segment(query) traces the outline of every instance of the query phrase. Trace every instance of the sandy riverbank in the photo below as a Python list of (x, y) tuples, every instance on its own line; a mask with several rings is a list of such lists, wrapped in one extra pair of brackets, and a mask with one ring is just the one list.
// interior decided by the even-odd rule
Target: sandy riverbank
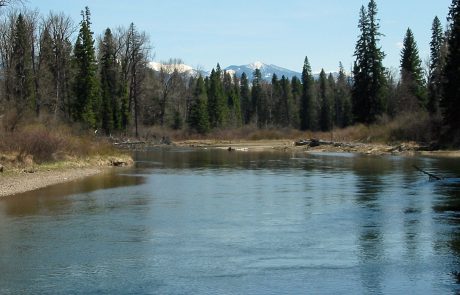
[(10, 174), (4, 176), (0, 176), (0, 198), (38, 189), (56, 184), (67, 182), (98, 174), (103, 172), (110, 168), (98, 167), (89, 167), (85, 168), (71, 168), (51, 170), (37, 171), (33, 173), (26, 173), (26, 172)]

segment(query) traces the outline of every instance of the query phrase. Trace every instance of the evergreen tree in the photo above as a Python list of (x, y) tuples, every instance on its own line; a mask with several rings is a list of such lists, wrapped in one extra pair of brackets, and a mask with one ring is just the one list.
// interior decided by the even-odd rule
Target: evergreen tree
[(255, 121), (258, 127), (263, 127), (266, 122), (264, 99), (264, 95), (262, 85), (262, 77), (260, 69), (256, 69), (253, 74), (253, 78), (251, 95), (252, 101), (252, 108), (254, 111)]
[(319, 80), (319, 95), (320, 109), (319, 124), (321, 131), (325, 132), (326, 131), (330, 131), (332, 128), (332, 121), (331, 106), (330, 101), (328, 95), (328, 89), (327, 85), (328, 83), (325, 71), (322, 69), (320, 73)]
[(442, 49), (444, 45), (444, 38), (443, 29), (440, 21), (438, 17), (435, 17), (433, 21), (432, 28), (432, 35), (430, 45), (430, 59), (428, 83), (428, 103), (427, 107), (430, 114), (434, 114), (438, 113), (439, 109), (439, 103), (441, 99), (442, 95), (442, 74), (444, 63), (444, 58)]
[(219, 64), (217, 64), (216, 70), (212, 70), (209, 81), (208, 100), (208, 112), (210, 124), (212, 128), (221, 127), (223, 126), (225, 119), (225, 108), (226, 104), (222, 81), (222, 72)]
[(110, 134), (115, 129), (121, 128), (120, 104), (118, 95), (119, 83), (118, 71), (119, 71), (116, 55), (115, 41), (110, 29), (106, 29), (104, 37), (100, 45), (100, 76), (101, 86), (102, 108), (101, 107), (102, 128), (106, 134)]
[(39, 75), (36, 77), (37, 81), (37, 101), (41, 108), (44, 108), (49, 114), (53, 113), (57, 106), (56, 96), (54, 92), (55, 75), (54, 58), (54, 44), (48, 26), (45, 27), (40, 37), (40, 47), (38, 59), (38, 69)]
[(80, 29), (74, 49), (74, 60), (75, 74), (74, 89), (75, 99), (73, 113), (74, 120), (82, 122), (89, 127), (95, 128), (99, 125), (100, 119), (98, 118), (100, 107), (100, 97), (99, 86), (97, 76), (97, 67), (95, 53), (93, 34), (90, 28), (90, 12), (87, 6), (83, 12), (82, 10), (82, 20), (80, 24)]
[(450, 9), (448, 18), (449, 22), (448, 52), (445, 65), (444, 72), (443, 92), (442, 107), (444, 123), (448, 128), (448, 133), (454, 136), (454, 140), (458, 140), (459, 133), (460, 127), (460, 0), (453, 0)]
[(280, 82), (281, 86), (281, 105), (280, 103), (281, 118), (282, 126), (287, 127), (291, 126), (292, 122), (291, 116), (292, 114), (293, 105), (292, 98), (292, 92), (290, 82), (288, 78), (287, 78), (283, 75)]
[(313, 90), (313, 79), (310, 64), (307, 56), (304, 61), (302, 73), (302, 92), (299, 112), (300, 124), (300, 130), (313, 130), (315, 126), (316, 118), (316, 113), (314, 100), (312, 92)]
[(336, 126), (343, 128), (351, 125), (352, 121), (352, 111), (351, 100), (350, 87), (348, 82), (348, 78), (343, 67), (342, 63), (340, 61), (339, 66), (339, 71), (336, 84), (335, 93), (335, 122)]
[(302, 84), (300, 80), (297, 76), (294, 76), (291, 81), (292, 106), (291, 116), (291, 125), (296, 128), (300, 128), (300, 119), (299, 115), (300, 111), (299, 110), (300, 102), (302, 94), (302, 88), (303, 88)]
[(375, 0), (370, 0), (367, 11), (362, 5), (360, 12), (360, 17), (358, 27), (361, 33), (357, 42), (354, 55), (356, 59), (354, 66), (353, 73), (354, 82), (352, 91), (353, 101), (353, 113), (357, 122), (368, 123), (374, 122), (385, 110), (385, 96), (386, 86), (385, 69), (382, 63), (385, 54), (378, 45), (380, 34), (379, 31), (379, 25), (377, 17), (377, 6)]
[(284, 108), (281, 96), (282, 96), (282, 93), (280, 81), (275, 73), (272, 75), (271, 88), (271, 95), (270, 100), (274, 105), (275, 106), (273, 110), (274, 121), (277, 126), (283, 126), (286, 122), (284, 117), (285, 117), (284, 111), (283, 108)]
[(28, 36), (29, 32), (28, 31), (26, 21), (22, 14), (19, 14), (15, 25), (12, 47), (12, 57), (11, 57), (14, 74), (12, 78), (12, 85), (13, 91), (12, 96), (14, 108), (16, 115), (15, 122), (12, 122), (11, 128), (13, 130), (28, 110), (34, 110), (36, 109), (33, 84), (33, 77), (31, 51), (32, 45)]
[(415, 106), (411, 106), (414, 99), (417, 101), (419, 107), (423, 109), (426, 107), (426, 96), (425, 87), (423, 79), (423, 71), (421, 65), (421, 61), (419, 57), (418, 50), (412, 31), (408, 28), (405, 36), (401, 53), (401, 87), (405, 91), (401, 91), (403, 96), (406, 96), (406, 103), (401, 104), (402, 108), (406, 104), (406, 109), (413, 110)]
[(252, 113), (251, 95), (249, 86), (249, 82), (246, 74), (243, 72), (240, 83), (240, 87), (241, 109), (241, 113), (243, 118), (243, 122), (244, 124), (248, 124), (250, 123), (253, 112)]
[(236, 127), (241, 125), (241, 110), (239, 94), (239, 87), (234, 87), (238, 85), (234, 80), (231, 74), (224, 70), (224, 77), (223, 84), (225, 96), (227, 100), (226, 108), (227, 114), (227, 122), (228, 126)]

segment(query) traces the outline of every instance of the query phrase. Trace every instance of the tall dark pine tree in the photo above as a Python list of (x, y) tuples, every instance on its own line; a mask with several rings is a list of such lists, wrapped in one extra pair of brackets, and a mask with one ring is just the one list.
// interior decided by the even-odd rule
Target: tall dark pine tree
[(460, 0), (453, 0), (450, 9), (448, 19), (450, 23), (450, 30), (448, 40), (448, 51), (444, 73), (442, 108), (444, 122), (448, 129), (449, 137), (452, 138), (458, 142), (460, 134)]
[(294, 76), (291, 81), (292, 106), (291, 116), (291, 125), (296, 128), (300, 128), (300, 123), (299, 110), (300, 102), (302, 94), (302, 89), (303, 87), (300, 80), (297, 76)]
[(193, 99), (191, 103), (189, 116), (188, 121), (190, 128), (198, 132), (199, 133), (203, 134), (209, 131), (210, 126), (209, 125), (209, 120), (207, 106), (207, 97), (205, 83), (201, 75), (197, 80), (193, 94)]
[[(425, 109), (426, 105), (426, 98), (425, 85), (423, 77), (423, 72), (417, 46), (412, 31), (408, 28), (405, 36), (401, 53), (401, 87), (403, 91), (401, 95), (405, 97), (405, 103), (409, 110), (413, 110), (418, 106), (413, 106), (414, 102), (418, 105), (419, 108)], [(402, 105), (404, 108), (404, 103)]]
[(222, 127), (224, 123), (225, 119), (225, 110), (226, 104), (222, 80), (222, 72), (219, 64), (217, 64), (216, 70), (213, 69), (211, 73), (210, 78), (208, 93), (208, 111), (211, 128)]
[(312, 91), (313, 87), (313, 79), (311, 71), (311, 67), (307, 56), (304, 61), (301, 80), (302, 80), (302, 93), (301, 97), (299, 113), (300, 121), (300, 129), (305, 130), (314, 129), (314, 123), (316, 120), (316, 116), (315, 105), (313, 99)]
[(430, 43), (430, 63), (429, 67), (428, 88), (428, 103), (427, 108), (430, 114), (434, 114), (438, 113), (439, 109), (439, 103), (441, 99), (442, 95), (442, 73), (444, 64), (443, 47), (445, 42), (444, 38), (443, 29), (440, 21), (438, 17), (435, 17), (433, 21), (432, 28), (432, 35)]
[(348, 78), (341, 62), (339, 65), (339, 71), (336, 83), (335, 91), (334, 95), (335, 99), (335, 122), (336, 126), (343, 128), (349, 126), (352, 122), (352, 109), (351, 100), (350, 87), (348, 82)]
[(321, 131), (330, 131), (332, 128), (332, 123), (331, 104), (328, 96), (327, 77), (323, 68), (320, 73), (319, 82), (319, 97), (320, 107), (319, 124)]
[(75, 71), (74, 92), (75, 98), (73, 112), (73, 117), (75, 121), (83, 122), (87, 127), (96, 128), (99, 124), (101, 118), (98, 118), (100, 105), (100, 94), (97, 76), (97, 68), (93, 35), (90, 28), (90, 12), (87, 6), (83, 12), (82, 10), (82, 20), (80, 24), (80, 29), (74, 49), (74, 63)]
[(267, 118), (265, 110), (266, 106), (265, 102), (264, 91), (262, 85), (262, 75), (260, 69), (256, 69), (253, 74), (253, 80), (252, 84), (253, 84), (251, 93), (252, 103), (252, 107), (254, 111), (255, 121), (258, 127), (264, 127), (267, 122)]
[(292, 119), (291, 118), (293, 106), (292, 99), (292, 94), (290, 82), (288, 78), (287, 78), (283, 75), (280, 82), (281, 86), (281, 101), (280, 108), (282, 111), (282, 115), (281, 119), (283, 123), (282, 125), (286, 127), (290, 127), (292, 123)]
[(120, 104), (118, 95), (119, 83), (119, 79), (118, 75), (119, 69), (116, 57), (116, 48), (114, 39), (110, 29), (106, 29), (104, 37), (100, 45), (100, 76), (101, 86), (102, 108), (101, 107), (102, 128), (106, 134), (110, 134), (113, 130), (121, 128), (121, 123)]
[(13, 130), (28, 110), (35, 110), (35, 101), (33, 87), (33, 79), (31, 51), (31, 44), (28, 33), (26, 21), (21, 13), (19, 15), (15, 24), (12, 48), (12, 56), (11, 58), (13, 74), (11, 78), (12, 91), (11, 96), (15, 113), (16, 111), (15, 119), (10, 122), (11, 126), (9, 128)]
[(249, 124), (253, 113), (252, 111), (251, 96), (249, 85), (249, 82), (246, 73), (243, 72), (240, 82), (240, 90), (241, 108), (241, 112), (244, 124)]
[(372, 123), (385, 111), (385, 96), (386, 86), (385, 69), (382, 62), (385, 55), (378, 44), (381, 34), (379, 31), (379, 25), (377, 17), (377, 6), (375, 0), (370, 0), (367, 11), (363, 6), (360, 11), (360, 18), (358, 26), (360, 30), (360, 35), (357, 42), (354, 55), (356, 58), (353, 71), (354, 82), (353, 87), (353, 110), (356, 122)]
[(54, 48), (55, 46), (50, 33), (49, 26), (46, 25), (40, 37), (40, 46), (38, 59), (37, 70), (40, 74), (36, 78), (37, 92), (37, 101), (40, 106), (39, 110), (43, 109), (52, 115), (57, 106), (56, 96), (54, 92), (55, 90), (54, 83), (55, 85), (55, 73), (56, 71), (54, 63)]

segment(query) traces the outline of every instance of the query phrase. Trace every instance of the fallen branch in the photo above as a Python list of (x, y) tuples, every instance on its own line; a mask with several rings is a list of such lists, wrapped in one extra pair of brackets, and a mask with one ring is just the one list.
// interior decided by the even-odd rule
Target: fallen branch
[(431, 181), (432, 180), (442, 180), (443, 178), (434, 174), (428, 172), (420, 168), (415, 165), (413, 165), (414, 168), (419, 171), (429, 176), (429, 180)]

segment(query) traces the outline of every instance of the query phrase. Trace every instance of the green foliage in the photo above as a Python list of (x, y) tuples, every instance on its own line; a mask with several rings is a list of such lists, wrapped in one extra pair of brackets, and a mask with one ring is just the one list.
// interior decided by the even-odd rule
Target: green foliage
[(342, 62), (339, 65), (339, 71), (337, 79), (334, 93), (334, 97), (335, 103), (334, 102), (335, 112), (334, 121), (336, 126), (343, 128), (351, 125), (352, 121), (351, 90), (348, 82), (348, 78), (343, 67)]
[(222, 77), (222, 72), (219, 64), (217, 64), (216, 70), (213, 69), (209, 78), (208, 101), (208, 112), (210, 124), (212, 128), (221, 127), (224, 125), (225, 119), (226, 107), (225, 96), (223, 88)]
[(331, 104), (328, 93), (328, 88), (326, 74), (323, 68), (320, 73), (319, 82), (319, 97), (320, 106), (319, 125), (320, 129), (324, 132), (332, 130), (332, 121)]
[(253, 113), (251, 101), (251, 92), (249, 86), (249, 82), (246, 74), (244, 72), (241, 77), (240, 86), (241, 113), (244, 125), (245, 124), (249, 124)]
[[(30, 39), (26, 21), (22, 14), (19, 14), (15, 24), (13, 41), (12, 56), (11, 58), (12, 62), (13, 74), (11, 84), (13, 90), (11, 94), (17, 116), (21, 117), (29, 110), (35, 110), (36, 106), (33, 84), (34, 78), (32, 69), (33, 65), (32, 54), (31, 55), (32, 45)], [(15, 124), (11, 127), (14, 128)]]
[(367, 11), (363, 5), (360, 11), (360, 17), (358, 27), (361, 33), (356, 44), (354, 56), (356, 57), (353, 70), (353, 75), (354, 81), (352, 90), (353, 106), (353, 112), (356, 122), (366, 123), (368, 124), (374, 122), (385, 110), (385, 102), (386, 86), (385, 69), (382, 62), (385, 55), (378, 45), (380, 34), (379, 29), (379, 25), (377, 17), (377, 6), (375, 0), (370, 0)]
[(448, 21), (450, 22), (448, 44), (449, 50), (447, 56), (444, 72), (443, 95), (442, 106), (444, 119), (444, 123), (448, 128), (448, 133), (456, 137), (460, 136), (459, 132), (460, 128), (460, 0), (453, 0), (450, 8)]
[(302, 73), (302, 92), (299, 111), (300, 125), (300, 130), (314, 130), (316, 125), (316, 113), (315, 106), (316, 106), (313, 94), (313, 79), (311, 71), (311, 67), (307, 56), (305, 58)]
[(426, 98), (425, 85), (423, 77), (423, 71), (421, 65), (421, 61), (419, 57), (418, 49), (412, 31), (408, 28), (404, 39), (403, 46), (401, 53), (401, 88), (406, 90), (404, 94), (410, 97), (415, 97), (418, 103), (418, 107), (425, 109), (426, 105)]
[(86, 7), (84, 13), (82, 10), (82, 20), (80, 24), (80, 29), (74, 49), (74, 64), (76, 75), (75, 73), (74, 90), (75, 98), (73, 112), (73, 116), (74, 120), (84, 123), (87, 127), (94, 128), (98, 128), (100, 108), (100, 91), (97, 76), (97, 67), (94, 44), (93, 34), (90, 29), (90, 12), (88, 7)]
[(100, 45), (100, 74), (101, 88), (102, 106), (101, 113), (102, 123), (102, 128), (106, 134), (110, 134), (113, 130), (121, 129), (121, 123), (120, 104), (118, 95), (119, 83), (118, 73), (119, 69), (116, 57), (116, 49), (115, 42), (111, 30), (107, 29)]
[(201, 75), (196, 82), (195, 88), (193, 94), (193, 99), (191, 103), (190, 112), (188, 120), (188, 123), (190, 127), (199, 133), (204, 134), (208, 132), (210, 128), (209, 122), (209, 118), (207, 108), (207, 97), (205, 84)]
[(435, 17), (433, 21), (432, 28), (432, 35), (430, 43), (430, 63), (429, 67), (428, 88), (428, 103), (427, 108), (431, 115), (438, 113), (439, 109), (439, 104), (441, 100), (442, 94), (442, 73), (445, 61), (445, 42), (442, 25), (438, 17)]

